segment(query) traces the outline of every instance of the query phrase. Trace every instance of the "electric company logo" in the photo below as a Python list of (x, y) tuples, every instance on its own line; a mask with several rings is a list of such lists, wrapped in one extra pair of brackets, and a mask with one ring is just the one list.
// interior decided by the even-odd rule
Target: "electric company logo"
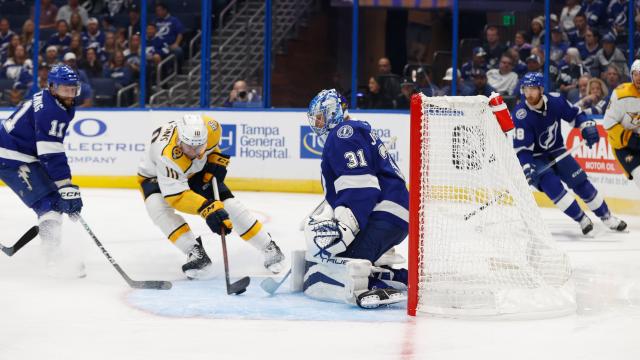
[(307, 159), (320, 159), (323, 151), (324, 145), (324, 139), (319, 136), (308, 126), (300, 126), (300, 158)]
[(236, 129), (236, 125), (232, 124), (220, 124), (222, 128), (222, 132), (219, 147), (221, 152), (227, 155), (232, 156), (236, 156), (236, 136), (237, 132)]
[[(600, 135), (600, 140), (591, 148), (587, 147), (586, 144), (582, 146), (572, 154), (581, 167), (588, 173), (623, 174), (623, 170), (616, 159), (613, 151), (608, 141), (606, 130), (598, 123), (597, 128)], [(582, 136), (579, 129), (573, 128), (567, 136), (566, 144), (566, 148), (570, 149), (582, 140)]]

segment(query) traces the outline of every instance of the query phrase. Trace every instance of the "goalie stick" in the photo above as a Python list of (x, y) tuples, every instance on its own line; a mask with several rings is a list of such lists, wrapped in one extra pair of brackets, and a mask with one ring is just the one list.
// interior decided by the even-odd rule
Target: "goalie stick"
[[(583, 139), (582, 141), (570, 149), (567, 150), (539, 170), (538, 173), (541, 173), (547, 170), (556, 164), (561, 160), (568, 156), (579, 148), (587, 142)], [(464, 221), (468, 220), (479, 212), (482, 211), (497, 201), (498, 201), (509, 193), (508, 191), (504, 191), (499, 194), (495, 197), (487, 201), (475, 210), (472, 211), (464, 215)]]
[(261, 282), (260, 285), (263, 290), (273, 296), (278, 289), (287, 279), (291, 274), (293, 269), (289, 269), (288, 271), (282, 279), (282, 280), (278, 282), (274, 278), (268, 277)]
[(85, 230), (94, 241), (98, 247), (113, 266), (117, 271), (124, 279), (130, 287), (138, 289), (145, 289), (168, 290), (172, 288), (172, 283), (168, 281), (158, 281), (154, 280), (144, 281), (137, 281), (130, 278), (122, 269), (115, 260), (104, 247), (88, 225), (80, 215), (76, 215)]
[[(250, 283), (251, 278), (246, 276), (235, 282), (230, 284), (230, 281), (228, 259), (225, 230), (224, 225), (222, 225), (220, 234), (222, 247), (225, 276), (227, 294), (230, 295), (232, 294), (239, 295), (245, 292)], [(215, 200), (219, 201), (220, 198), (218, 189), (217, 180), (214, 176), (212, 179), (212, 186)]]
[(39, 226), (33, 226), (24, 234), (20, 238), (13, 246), (9, 247), (4, 246), (0, 244), (0, 248), (5, 254), (9, 256), (13, 256), (17, 252), (24, 246), (37, 236), (39, 232)]

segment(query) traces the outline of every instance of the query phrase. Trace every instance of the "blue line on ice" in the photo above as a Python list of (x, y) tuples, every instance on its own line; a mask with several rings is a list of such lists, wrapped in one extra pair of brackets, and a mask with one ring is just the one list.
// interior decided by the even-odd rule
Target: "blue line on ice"
[(217, 279), (205, 281), (177, 281), (171, 290), (167, 291), (147, 290), (133, 290), (127, 296), (127, 301), (134, 307), (157, 315), (177, 318), (196, 317), (217, 319), (284, 320), (351, 321), (399, 322), (408, 321), (405, 303), (374, 310), (365, 310), (351, 305), (317, 301), (306, 297), (301, 293), (294, 293), (288, 292), (288, 284), (284, 284), (274, 296), (268, 296), (259, 286), (260, 278), (253, 278), (251, 284), (245, 293), (238, 296), (226, 294), (225, 285), (223, 279)]

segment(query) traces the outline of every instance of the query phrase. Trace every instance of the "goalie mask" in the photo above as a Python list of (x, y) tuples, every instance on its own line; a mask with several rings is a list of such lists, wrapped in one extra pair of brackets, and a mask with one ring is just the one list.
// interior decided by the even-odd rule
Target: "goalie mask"
[(208, 132), (204, 121), (200, 115), (194, 114), (187, 114), (177, 121), (178, 143), (181, 149), (186, 155), (192, 159), (201, 156), (206, 148), (208, 137)]
[(307, 116), (311, 129), (318, 135), (325, 135), (333, 128), (345, 120), (345, 109), (343, 105), (346, 105), (341, 95), (334, 89), (323, 90), (310, 101)]

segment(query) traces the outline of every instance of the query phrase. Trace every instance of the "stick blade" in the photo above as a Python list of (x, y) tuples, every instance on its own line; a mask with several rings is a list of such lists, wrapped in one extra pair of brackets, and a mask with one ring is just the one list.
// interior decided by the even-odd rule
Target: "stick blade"
[(140, 289), (165, 290), (168, 290), (172, 288), (172, 283), (168, 281), (156, 281), (150, 280), (152, 281), (133, 281), (128, 284), (133, 288)]
[(39, 226), (33, 226), (11, 247), (2, 247), (2, 251), (9, 256), (13, 256), (17, 252), (24, 246), (32, 240), (38, 235), (39, 231)]
[(228, 295), (235, 294), (235, 295), (239, 295), (245, 292), (250, 283), (250, 277), (245, 277), (233, 283), (229, 284), (228, 283), (227, 290)]

